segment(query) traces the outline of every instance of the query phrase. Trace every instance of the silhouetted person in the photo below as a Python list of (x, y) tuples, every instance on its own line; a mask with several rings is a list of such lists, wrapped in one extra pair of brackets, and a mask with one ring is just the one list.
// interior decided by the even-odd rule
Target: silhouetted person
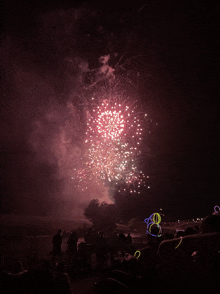
[(172, 239), (174, 238), (174, 234), (172, 233), (165, 233), (163, 236), (163, 240), (167, 240)]
[(185, 230), (184, 235), (185, 236), (192, 235), (196, 233), (196, 231), (191, 227), (189, 227)]
[(49, 293), (53, 293), (55, 294), (55, 290), (56, 288), (54, 283), (53, 274), (52, 275), (50, 264), (45, 260), (46, 261), (42, 261), (40, 265), (39, 265), (35, 268), (31, 270), (31, 283), (32, 291), (28, 292), (31, 293), (39, 293), (44, 294)]
[(61, 247), (62, 241), (61, 230), (58, 230), (58, 233), (53, 236), (53, 242), (52, 240), (53, 246), (53, 255), (57, 255), (61, 254)]
[(194, 227), (195, 233), (196, 234), (198, 234), (200, 229), (198, 225)]
[(88, 244), (92, 243), (91, 242), (92, 228), (89, 228), (89, 229), (84, 238), (85, 242)]
[(121, 252), (121, 254), (123, 257), (126, 249), (126, 238), (124, 234), (122, 233), (120, 233), (118, 237), (119, 241), (119, 249)]
[(91, 257), (92, 253), (91, 249), (89, 245), (83, 242), (81, 242), (78, 247), (78, 257), (79, 255), (78, 264), (79, 269), (88, 270), (91, 266)]
[(200, 227), (201, 233), (215, 233), (220, 232), (220, 215), (213, 215), (206, 217), (202, 222)]
[[(148, 239), (148, 241), (147, 245), (152, 248), (158, 247), (156, 248), (158, 248), (160, 243), (162, 242), (162, 237), (159, 237), (157, 236), (160, 236), (160, 230), (157, 226), (157, 225), (153, 224), (155, 225), (152, 225), (151, 230), (151, 234), (149, 234), (147, 235)], [(156, 235), (157, 237), (155, 237)]]
[(99, 267), (103, 268), (106, 260), (106, 239), (104, 237), (104, 233), (102, 232), (100, 232), (98, 237), (97, 238), (96, 254), (97, 262)]
[(77, 252), (77, 248), (78, 236), (76, 232), (74, 231), (73, 230), (67, 242), (68, 248), (68, 252), (71, 253), (75, 253)]
[(55, 292), (54, 290), (53, 294), (71, 294), (71, 292), (69, 282), (66, 274), (65, 273), (65, 267), (63, 263), (61, 261), (56, 267), (54, 272), (54, 276)]
[[(154, 277), (155, 273), (155, 269), (157, 262), (157, 254), (158, 248), (160, 244), (163, 240), (161, 236), (160, 235), (160, 230), (155, 224), (151, 226), (151, 234), (147, 235), (148, 242), (146, 247), (140, 250), (141, 254), (138, 260), (139, 266), (138, 270), (140, 275), (146, 278), (146, 281), (151, 281)], [(161, 237), (156, 237), (159, 236)]]
[(131, 238), (130, 233), (128, 233), (128, 236), (126, 238), (126, 243), (128, 244), (132, 244), (132, 236)]
[(92, 244), (94, 246), (96, 242), (96, 239), (98, 235), (95, 229), (91, 228), (90, 228), (84, 238), (85, 242), (88, 244)]
[(124, 234), (122, 233), (120, 233), (119, 236), (119, 240), (123, 242), (124, 244), (126, 242), (126, 238)]

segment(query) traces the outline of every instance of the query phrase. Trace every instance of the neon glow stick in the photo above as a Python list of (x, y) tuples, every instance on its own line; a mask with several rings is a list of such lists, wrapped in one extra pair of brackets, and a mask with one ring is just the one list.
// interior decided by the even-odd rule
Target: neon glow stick
[(182, 235), (180, 238), (180, 242), (178, 244), (175, 248), (176, 249), (179, 247), (182, 242), (182, 237), (183, 239)]
[[(217, 204), (214, 208), (215, 213), (218, 214), (220, 213), (220, 208)], [(218, 211), (217, 209), (218, 207)]]
[[(140, 251), (136, 251), (134, 254), (134, 258), (135, 257), (138, 259), (140, 257), (141, 253)], [(139, 254), (137, 258), (136, 255), (136, 254)]]

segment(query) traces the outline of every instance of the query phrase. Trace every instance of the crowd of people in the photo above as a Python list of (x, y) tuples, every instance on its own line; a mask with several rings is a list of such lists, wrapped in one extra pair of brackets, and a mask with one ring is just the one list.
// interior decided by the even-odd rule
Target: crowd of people
[[(91, 269), (95, 267), (97, 269), (102, 269), (113, 265), (115, 258), (120, 255), (122, 258), (127, 251), (132, 254), (135, 252), (135, 248), (132, 244), (132, 238), (129, 232), (126, 237), (121, 231), (118, 236), (116, 232), (109, 232), (109, 231), (105, 233), (101, 231), (99, 233), (95, 228), (90, 228), (86, 234), (84, 238), (85, 242), (81, 242), (77, 247), (78, 237), (76, 231), (72, 232), (67, 242), (67, 249), (65, 253), (61, 252), (62, 237), (61, 236), (61, 230), (58, 230), (57, 234), (53, 236), (53, 249), (52, 254), (55, 258), (64, 255), (68, 261), (69, 269), (76, 273), (79, 269)], [(92, 255), (95, 255), (95, 262), (92, 263)]]
[(3, 288), (2, 293), (22, 293), (26, 294), (55, 293), (71, 294), (70, 280), (88, 274), (101, 276), (90, 292), (99, 294), (116, 293), (147, 293), (151, 291), (158, 293), (219, 293), (220, 267), (220, 214), (214, 214), (205, 218), (199, 226), (187, 228), (185, 231), (174, 234), (167, 233), (157, 238), (159, 227), (152, 224), (151, 233), (147, 235), (147, 245), (139, 249), (129, 232), (126, 237), (124, 233), (98, 231), (94, 228), (90, 228), (84, 236), (84, 242), (78, 243), (79, 239), (76, 231), (72, 231), (68, 239), (65, 252), (60, 251), (63, 240), (61, 229), (54, 235), (52, 241), (53, 248), (48, 259), (39, 261), (34, 266), (30, 264), (23, 264), (20, 260), (9, 270), (4, 269), (4, 256), (1, 257), (1, 277)]

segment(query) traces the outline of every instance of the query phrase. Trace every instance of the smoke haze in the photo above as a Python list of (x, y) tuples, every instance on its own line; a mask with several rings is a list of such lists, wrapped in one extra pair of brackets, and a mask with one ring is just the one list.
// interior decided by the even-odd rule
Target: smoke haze
[[(75, 106), (74, 95), (77, 85), (80, 81), (82, 71), (88, 69), (88, 63), (77, 57), (77, 52), (74, 56), (72, 47), (71, 59), (67, 60), (69, 53), (66, 45), (71, 39), (74, 43), (73, 35), (74, 20), (80, 17), (73, 8), (67, 11), (59, 10), (40, 15), (37, 20), (34, 29), (24, 32), (17, 36), (5, 32), (3, 39), (3, 52), (4, 56), (3, 67), (4, 98), (3, 107), (3, 132), (2, 141), (4, 174), (3, 175), (3, 188), (2, 209), (4, 213), (11, 213), (50, 216), (55, 216), (59, 218), (81, 217), (85, 206), (93, 198), (99, 198), (108, 202), (107, 190), (98, 190), (94, 187), (90, 187), (90, 193), (79, 193), (76, 188), (76, 184), (72, 179), (74, 169), (77, 165), (82, 151), (81, 141), (83, 128), (82, 120)], [(63, 37), (67, 38), (66, 43)]]

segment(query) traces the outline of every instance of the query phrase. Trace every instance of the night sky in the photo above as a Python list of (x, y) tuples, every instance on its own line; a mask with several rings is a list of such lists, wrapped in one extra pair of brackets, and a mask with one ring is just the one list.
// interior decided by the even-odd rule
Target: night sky
[[(220, 85), (219, 65), (220, 61), (220, 4), (216, 1), (176, 1), (109, 1), (90, 1), (82, 7), (82, 1), (38, 1), (34, 4), (30, 1), (5, 0), (3, 6), (4, 10), (4, 29), (2, 33), (3, 62), (2, 75), (3, 92), (2, 131), (2, 213), (7, 213), (64, 217), (77, 217), (91, 197), (83, 199), (66, 181), (67, 172), (60, 172), (58, 165), (58, 155), (52, 150), (56, 143), (57, 130), (64, 126), (69, 114), (66, 110), (66, 105), (77, 85), (77, 73), (67, 65), (66, 59), (73, 56), (88, 61), (90, 69), (98, 66), (98, 59), (101, 55), (116, 52), (121, 56), (128, 48), (135, 53), (140, 51), (146, 55), (140, 66), (141, 94), (148, 114), (159, 126), (154, 128), (146, 144), (149, 151), (143, 164), (143, 169), (150, 177), (151, 192), (146, 196), (146, 202), (153, 201), (155, 209), (162, 207), (168, 214), (184, 218), (209, 215), (216, 204), (220, 205), (219, 176), (219, 125), (218, 121)], [(120, 14), (132, 15), (133, 11), (140, 16), (126, 29), (129, 33), (134, 25), (133, 34), (126, 34), (126, 30), (120, 22)], [(113, 49), (109, 47), (109, 42), (114, 45)], [(103, 36), (102, 31), (109, 32)], [(77, 142), (77, 133), (74, 133), (75, 138)], [(112, 40), (106, 39), (106, 35)]]

